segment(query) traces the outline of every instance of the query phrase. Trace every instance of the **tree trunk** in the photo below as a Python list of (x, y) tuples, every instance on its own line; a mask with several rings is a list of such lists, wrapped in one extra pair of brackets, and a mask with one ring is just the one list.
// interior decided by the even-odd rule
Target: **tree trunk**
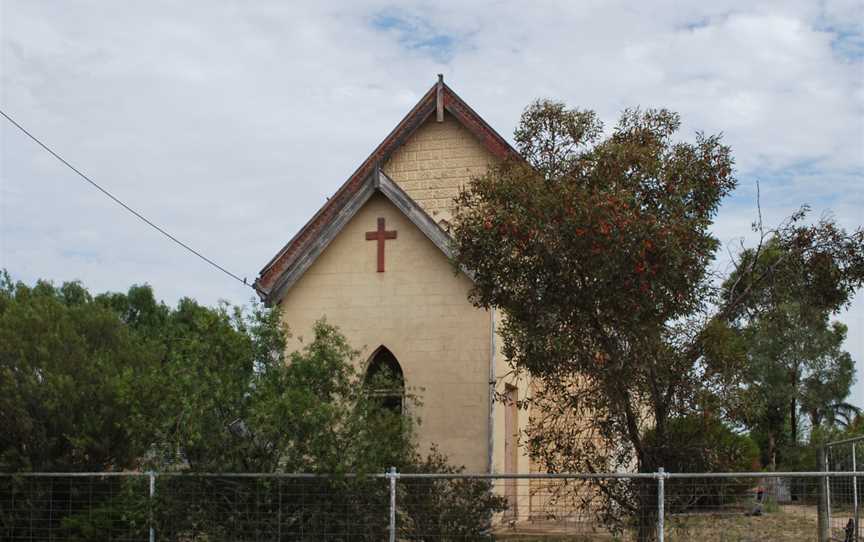
[(768, 449), (769, 471), (773, 472), (776, 471), (776, 440), (775, 436), (773, 432), (769, 432), (768, 439)]
[(791, 439), (794, 446), (797, 446), (798, 427), (797, 420), (797, 403), (795, 398), (793, 397), (790, 402), (790, 421)]
[(793, 446), (797, 446), (798, 442), (797, 439), (798, 434), (797, 411), (797, 403), (796, 399), (798, 392), (798, 367), (796, 366), (791, 373), (792, 395), (790, 403), (790, 419), (791, 437)]

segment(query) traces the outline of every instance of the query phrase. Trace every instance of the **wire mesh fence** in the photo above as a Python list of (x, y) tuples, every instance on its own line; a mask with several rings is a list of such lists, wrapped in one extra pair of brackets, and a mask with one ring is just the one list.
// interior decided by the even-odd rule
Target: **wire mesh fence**
[(230, 474), (201, 474), (191, 475), (130, 473), (126, 474), (37, 474), (0, 477), (0, 540), (100, 540), (123, 541), (156, 540), (236, 540), (241, 541), (316, 540), (382, 540), (389, 526), (385, 512), (389, 506), (387, 487), (374, 477), (332, 477), (304, 475)]
[[(848, 520), (856, 516), (851, 504), (851, 476), (828, 473), (819, 477), (815, 473), (774, 475), (748, 473), (736, 475), (673, 475), (666, 482), (666, 530), (668, 540), (776, 540), (780, 541), (807, 540), (826, 541), (830, 540), (849, 541), (857, 540), (854, 525), (850, 526)], [(835, 493), (835, 499), (829, 506), (824, 498), (829, 487)]]
[(855, 488), (857, 474), (851, 472), (683, 474), (679, 473), (485, 475), (388, 473), (363, 475), (114, 473), (108, 474), (0, 474), (0, 541), (140, 541), (171, 540), (194, 541), (317, 541), (446, 540), (665, 541), (859, 541)]
[(838, 506), (845, 510), (851, 507), (853, 513), (849, 519), (845, 520), (851, 531), (860, 521), (860, 509), (859, 504), (863, 489), (861, 481), (857, 475), (858, 467), (861, 463), (861, 449), (864, 445), (864, 437), (856, 437), (827, 443), (824, 449), (824, 470), (829, 471), (850, 472), (854, 475), (844, 481), (833, 480), (827, 489), (828, 511), (828, 521), (833, 527), (838, 521), (842, 523), (849, 513), (842, 514), (839, 519), (833, 509)]

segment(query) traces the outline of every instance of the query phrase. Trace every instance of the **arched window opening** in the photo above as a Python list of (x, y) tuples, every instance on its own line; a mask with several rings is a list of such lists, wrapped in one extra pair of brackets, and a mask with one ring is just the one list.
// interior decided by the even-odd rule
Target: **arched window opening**
[(366, 374), (365, 381), (370, 390), (372, 396), (378, 400), (383, 408), (399, 413), (403, 413), (404, 389), (404, 376), (401, 368), (395, 356), (387, 348), (382, 346), (375, 353), (371, 359)]

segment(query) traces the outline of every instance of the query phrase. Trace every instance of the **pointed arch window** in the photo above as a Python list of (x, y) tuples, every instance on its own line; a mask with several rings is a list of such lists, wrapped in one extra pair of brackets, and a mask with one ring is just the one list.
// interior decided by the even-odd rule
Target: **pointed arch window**
[(365, 381), (370, 390), (373, 397), (378, 399), (382, 407), (397, 413), (402, 413), (405, 393), (404, 375), (400, 365), (390, 350), (381, 345), (376, 351), (371, 358), (366, 372)]

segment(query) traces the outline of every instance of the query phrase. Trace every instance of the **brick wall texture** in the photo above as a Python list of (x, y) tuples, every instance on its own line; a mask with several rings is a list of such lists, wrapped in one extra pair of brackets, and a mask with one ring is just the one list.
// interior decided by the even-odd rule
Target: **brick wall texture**
[(482, 175), (496, 159), (480, 143), (473, 135), (451, 116), (445, 113), (443, 122), (437, 122), (433, 116), (424, 123), (407, 142), (394, 153), (383, 168), (385, 173), (396, 182), (428, 213), (437, 221), (450, 220), (452, 216), (453, 200), (461, 188), (473, 177)]
[[(423, 401), (414, 413), (422, 419), (417, 438), (422, 449), (428, 449), (434, 442), (458, 465), (464, 465), (472, 472), (484, 472), (487, 464), (490, 330), (489, 313), (474, 307), (466, 300), (471, 281), (462, 274), (456, 276), (448, 259), (408, 218), (383, 196), (375, 195), (349, 222), (281, 301), (282, 317), (293, 334), (287, 349), (293, 351), (308, 343), (313, 323), (323, 317), (340, 328), (352, 346), (362, 353), (356, 361), (358, 370), (364, 371), (370, 355), (381, 345), (386, 346), (396, 357), (404, 373), (406, 386)], [(385, 242), (385, 273), (377, 272), (377, 243), (365, 239), (365, 232), (376, 230), (378, 217), (385, 219), (387, 230), (397, 230), (397, 238)]]

